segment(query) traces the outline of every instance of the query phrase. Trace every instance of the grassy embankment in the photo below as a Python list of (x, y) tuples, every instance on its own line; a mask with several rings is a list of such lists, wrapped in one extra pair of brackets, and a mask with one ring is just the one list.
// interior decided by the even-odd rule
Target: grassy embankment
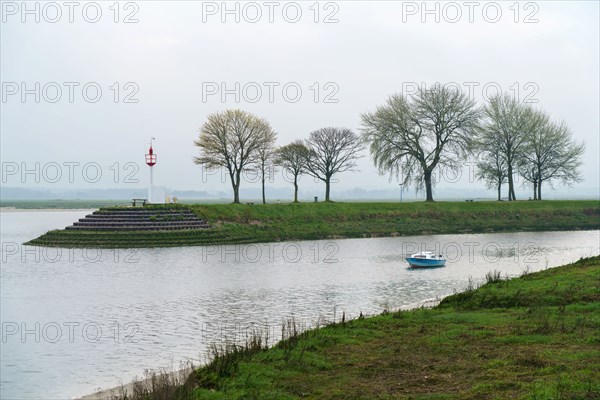
[(565, 266), (506, 280), (493, 273), (488, 274), (487, 284), (446, 298), (436, 308), (388, 313), (373, 317), (331, 324), (319, 329), (294, 334), (274, 347), (266, 348), (255, 337), (243, 348), (231, 347), (206, 366), (196, 370), (184, 384), (177, 384), (164, 375), (154, 375), (154, 391), (138, 382), (134, 384), (137, 394), (128, 399), (323, 399), (525, 399), (600, 399), (600, 257), (593, 257)]
[(377, 203), (322, 203), (233, 205), (229, 204), (178, 205), (182, 207), (189, 207), (200, 217), (212, 225), (212, 229), (187, 231), (121, 232), (115, 231), (107, 232), (54, 230), (28, 243), (34, 245), (73, 247), (150, 247), (200, 245), (340, 238), (350, 238), (429, 234), (478, 233), (521, 231), (580, 230), (600, 229), (600, 201), (549, 201), (495, 202)]

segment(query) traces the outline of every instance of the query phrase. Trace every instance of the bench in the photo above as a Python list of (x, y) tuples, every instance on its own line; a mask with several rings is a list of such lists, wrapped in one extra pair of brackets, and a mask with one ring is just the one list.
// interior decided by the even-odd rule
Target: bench
[(467, 199), (464, 201), (468, 202), (472, 202), (475, 200), (471, 199)]
[(245, 204), (249, 205), (253, 205), (256, 203), (252, 202), (248, 202)]
[(132, 199), (132, 206), (135, 207), (137, 203), (142, 202), (142, 206), (145, 206), (147, 203), (147, 199), (134, 199), (136, 198)]

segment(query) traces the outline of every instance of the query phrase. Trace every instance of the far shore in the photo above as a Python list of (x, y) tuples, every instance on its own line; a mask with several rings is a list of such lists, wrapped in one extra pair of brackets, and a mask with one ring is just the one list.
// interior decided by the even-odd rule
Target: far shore
[(446, 234), (543, 231), (596, 230), (600, 228), (600, 200), (553, 201), (477, 202), (408, 202), (404, 203), (374, 202), (338, 202), (262, 204), (196, 204), (152, 205), (147, 208), (148, 212), (155, 212), (152, 221), (159, 221), (165, 227), (171, 222), (176, 226), (178, 221), (170, 219), (166, 220), (159, 213), (187, 209), (207, 225), (199, 229), (142, 229), (130, 230), (105, 227), (101, 230), (54, 230), (31, 240), (26, 244), (53, 247), (123, 248), (147, 248), (259, 243), (305, 240), (318, 240)]
[(27, 208), (5, 207), (0, 207), (0, 212), (4, 213), (27, 212), (60, 212), (81, 211), (93, 211), (97, 208)]

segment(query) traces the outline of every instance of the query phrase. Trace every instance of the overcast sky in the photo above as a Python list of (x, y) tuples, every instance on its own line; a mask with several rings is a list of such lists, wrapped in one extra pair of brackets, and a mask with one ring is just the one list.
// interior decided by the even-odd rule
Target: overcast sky
[[(155, 171), (155, 183), (176, 189), (229, 190), (218, 176), (204, 176), (192, 160), (199, 150), (192, 144), (208, 114), (229, 108), (240, 108), (268, 119), (278, 134), (278, 146), (305, 137), (312, 131), (330, 125), (360, 130), (360, 114), (381, 105), (391, 93), (414, 90), (414, 85), (455, 82), (481, 104), (499, 88), (547, 111), (555, 121), (566, 120), (576, 139), (587, 144), (582, 171), (585, 179), (578, 189), (599, 187), (599, 3), (595, 1), (509, 2), (449, 3), (428, 1), (426, 14), (421, 2), (254, 2), (228, 2), (226, 11), (222, 2), (177, 2), (141, 1), (118, 4), (79, 2), (73, 7), (64, 3), (20, 2), (2, 2), (1, 61), (2, 98), (1, 151), (4, 186), (39, 187), (144, 187), (150, 178), (143, 159), (150, 137), (154, 137), (158, 161)], [(380, 189), (397, 185), (376, 172), (367, 152), (359, 164), (360, 173), (341, 174), (334, 190), (355, 188)], [(459, 183), (440, 182), (438, 193), (450, 186), (478, 187), (482, 183), (468, 183), (467, 169)], [(40, 162), (39, 183), (35, 172), (22, 176), (22, 167), (34, 170)], [(280, 177), (271, 186), (286, 186), (286, 182)], [(103, 172), (100, 179), (94, 178), (98, 168)]]

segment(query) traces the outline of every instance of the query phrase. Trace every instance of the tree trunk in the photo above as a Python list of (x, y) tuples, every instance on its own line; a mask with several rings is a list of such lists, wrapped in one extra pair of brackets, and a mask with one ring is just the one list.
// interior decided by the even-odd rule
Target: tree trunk
[(239, 194), (239, 188), (236, 186), (233, 187), (234, 195), (234, 201), (232, 201), (236, 204), (238, 204), (240, 203)]
[(262, 194), (262, 203), (265, 204), (266, 204), (265, 186), (266, 175), (266, 168), (268, 168), (264, 160), (263, 160), (260, 167), (261, 167), (261, 174)]
[(433, 202), (432, 187), (432, 173), (431, 171), (427, 171), (424, 173), (424, 177), (426, 189), (426, 201), (429, 202)]
[(328, 202), (330, 201), (330, 178), (328, 178), (325, 180), (326, 188), (325, 197), (325, 201)]
[(239, 192), (237, 184), (236, 186), (235, 176), (234, 174), (230, 172), (230, 177), (234, 198), (233, 203), (239, 203)]
[(541, 189), (542, 183), (541, 180), (538, 184), (537, 190), (538, 188), (538, 194), (537, 198), (538, 200), (542, 200)]
[(516, 200), (514, 193), (513, 171), (512, 167), (513, 166), (509, 164), (508, 169), (508, 201), (512, 201)]
[(298, 188), (297, 179), (297, 175), (295, 175), (294, 178), (294, 202), (297, 203), (298, 201)]
[(497, 192), (497, 201), (501, 201), (501, 190), (502, 182), (500, 182), (498, 183)]
[(533, 199), (536, 200), (538, 199), (537, 193), (537, 189), (538, 185), (537, 181), (534, 181), (533, 184), (533, 189), (534, 195)]
[(239, 195), (240, 179), (240, 173), (239, 171), (235, 173), (235, 179), (232, 179), (232, 183), (234, 194), (234, 203), (239, 205), (240, 201)]

